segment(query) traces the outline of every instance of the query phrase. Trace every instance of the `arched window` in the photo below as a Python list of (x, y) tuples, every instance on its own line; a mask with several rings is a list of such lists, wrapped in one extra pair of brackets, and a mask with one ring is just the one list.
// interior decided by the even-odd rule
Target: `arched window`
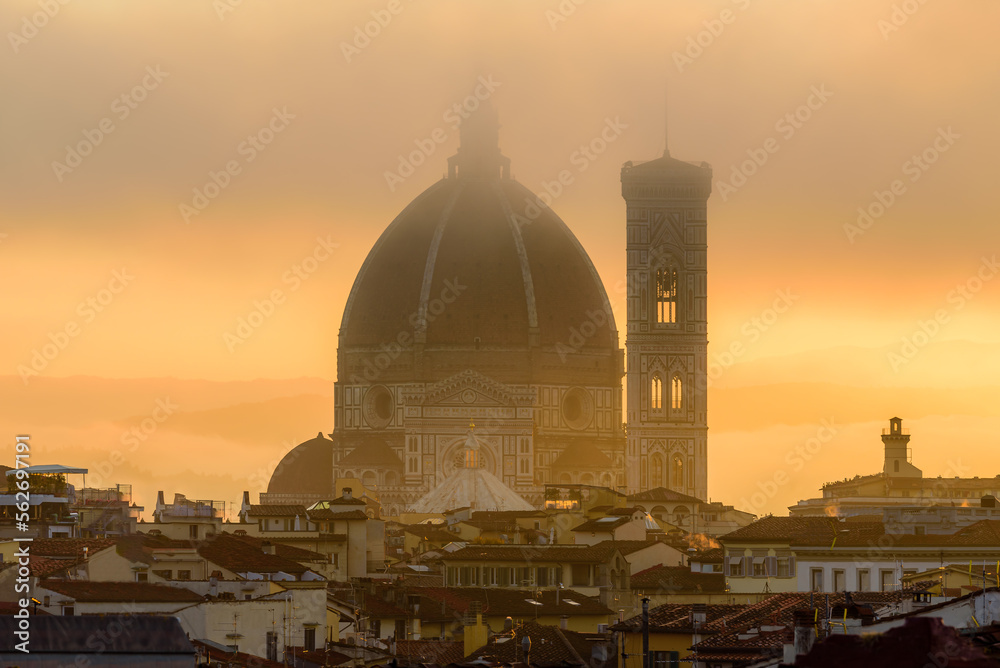
[(662, 409), (662, 383), (660, 377), (654, 374), (651, 381), (650, 400), (651, 409), (658, 410)]
[(672, 380), (671, 387), (671, 406), (672, 410), (681, 410), (683, 405), (683, 384), (680, 375), (675, 375)]
[(677, 288), (678, 278), (676, 268), (668, 267), (657, 270), (655, 275), (657, 323), (672, 324), (677, 322)]
[(387, 471), (384, 475), (384, 484), (388, 486), (395, 486), (397, 483), (396, 476), (395, 472), (391, 471)]
[(467, 448), (464, 453), (464, 464), (465, 468), (473, 469), (479, 467), (478, 456), (478, 451), (473, 448)]
[(370, 470), (363, 472), (362, 477), (362, 483), (364, 487), (371, 489), (376, 486), (376, 476), (374, 472)]
[(664, 461), (660, 454), (654, 454), (651, 458), (651, 464), (652, 476), (650, 482), (650, 487), (663, 485), (664, 473)]
[(683, 467), (684, 467), (683, 461), (680, 455), (674, 455), (672, 462), (672, 487), (675, 489), (681, 489), (684, 485)]

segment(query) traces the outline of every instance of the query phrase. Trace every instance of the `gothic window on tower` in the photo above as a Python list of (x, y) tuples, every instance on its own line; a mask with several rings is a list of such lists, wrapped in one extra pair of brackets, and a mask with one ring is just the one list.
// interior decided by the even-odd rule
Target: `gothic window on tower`
[(673, 472), (672, 479), (672, 487), (675, 489), (681, 489), (684, 485), (684, 479), (683, 470), (684, 466), (682, 458), (678, 455), (674, 455), (672, 463)]
[(671, 382), (671, 409), (674, 411), (680, 411), (683, 406), (683, 384), (680, 375), (674, 375)]
[(675, 324), (677, 320), (677, 303), (678, 277), (676, 269), (672, 267), (657, 269), (655, 278), (657, 323), (662, 324)]
[(652, 478), (650, 486), (659, 486), (663, 484), (663, 460), (660, 454), (654, 454), (651, 459), (652, 463)]
[(658, 375), (654, 375), (651, 380), (650, 399), (650, 405), (653, 410), (662, 410), (662, 381)]

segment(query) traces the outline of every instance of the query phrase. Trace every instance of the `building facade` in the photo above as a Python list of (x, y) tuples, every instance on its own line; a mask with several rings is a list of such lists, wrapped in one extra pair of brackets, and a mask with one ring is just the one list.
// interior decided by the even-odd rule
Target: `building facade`
[(261, 503), (307, 503), (329, 495), (335, 479), (351, 478), (376, 491), (387, 517), (406, 512), (463, 468), (466, 436), (472, 423), (481, 446), (477, 464), (535, 507), (542, 506), (545, 484), (586, 484), (632, 492), (661, 485), (703, 499), (707, 497), (706, 356), (706, 203), (711, 187), (711, 168), (665, 157), (622, 169), (623, 194), (627, 202), (629, 355), (627, 441), (622, 399), (625, 358), (612, 310), (600, 276), (580, 242), (546, 202), (510, 177), (510, 160), (500, 153), (496, 113), (486, 106), (462, 124), (459, 152), (448, 161), (448, 174), (410, 203), (380, 236), (360, 269), (347, 302), (340, 329), (333, 433), (307, 441), (289, 453), (275, 471)]
[(712, 169), (705, 163), (698, 165), (674, 159), (666, 152), (662, 158), (637, 165), (627, 163), (621, 171), (622, 195), (626, 201), (627, 303), (627, 476), (629, 492), (663, 487), (707, 500), (707, 200), (711, 191)]

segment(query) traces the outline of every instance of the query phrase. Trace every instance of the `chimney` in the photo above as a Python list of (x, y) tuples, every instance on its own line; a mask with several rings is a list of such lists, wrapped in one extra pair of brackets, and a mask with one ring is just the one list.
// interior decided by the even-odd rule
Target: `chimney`
[(783, 665), (793, 666), (796, 660), (794, 640), (795, 632), (793, 628), (786, 628), (783, 635), (782, 653), (783, 651), (782, 662)]
[(166, 507), (164, 500), (164, 494), (162, 490), (158, 491), (157, 499), (153, 514), (154, 521), (162, 521), (162, 514)]
[(275, 547), (270, 541), (263, 541), (261, 545), (262, 551), (266, 554), (272, 555), (276, 554)]
[(481, 602), (471, 601), (467, 614), (469, 621), (475, 620), (472, 624), (466, 623), (464, 630), (464, 651), (466, 656), (470, 655), (480, 648), (487, 644), (488, 638), (488, 629), (483, 619), (482, 608)]
[(813, 618), (814, 614), (813, 610), (796, 610), (794, 613), (794, 653), (795, 657), (808, 654), (816, 640), (816, 631)]
[(562, 615), (560, 618), (560, 630), (568, 630), (568, 622), (569, 618), (568, 615)]
[(218, 578), (213, 571), (213, 573), (209, 579), (209, 596), (213, 597), (217, 597), (218, 593)]
[(529, 666), (531, 665), (530, 660), (531, 640), (528, 634), (524, 634), (521, 641), (522, 649), (523, 663)]
[(342, 491), (342, 498), (345, 500), (353, 500), (352, 492), (352, 488), (348, 487), (344, 487)]
[(707, 606), (703, 603), (696, 603), (691, 605), (691, 621), (693, 626), (699, 627), (707, 622)]

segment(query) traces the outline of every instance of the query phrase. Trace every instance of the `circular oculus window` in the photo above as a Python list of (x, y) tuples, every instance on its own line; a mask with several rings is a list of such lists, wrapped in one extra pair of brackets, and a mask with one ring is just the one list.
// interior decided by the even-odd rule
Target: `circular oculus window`
[(563, 396), (561, 407), (563, 419), (569, 428), (576, 430), (582, 430), (588, 427), (593, 417), (594, 410), (593, 401), (590, 395), (584, 388), (575, 387), (568, 390)]
[(363, 412), (365, 420), (370, 427), (377, 429), (383, 428), (389, 424), (393, 414), (394, 400), (391, 392), (385, 387), (381, 385), (370, 388), (365, 396), (363, 404)]

